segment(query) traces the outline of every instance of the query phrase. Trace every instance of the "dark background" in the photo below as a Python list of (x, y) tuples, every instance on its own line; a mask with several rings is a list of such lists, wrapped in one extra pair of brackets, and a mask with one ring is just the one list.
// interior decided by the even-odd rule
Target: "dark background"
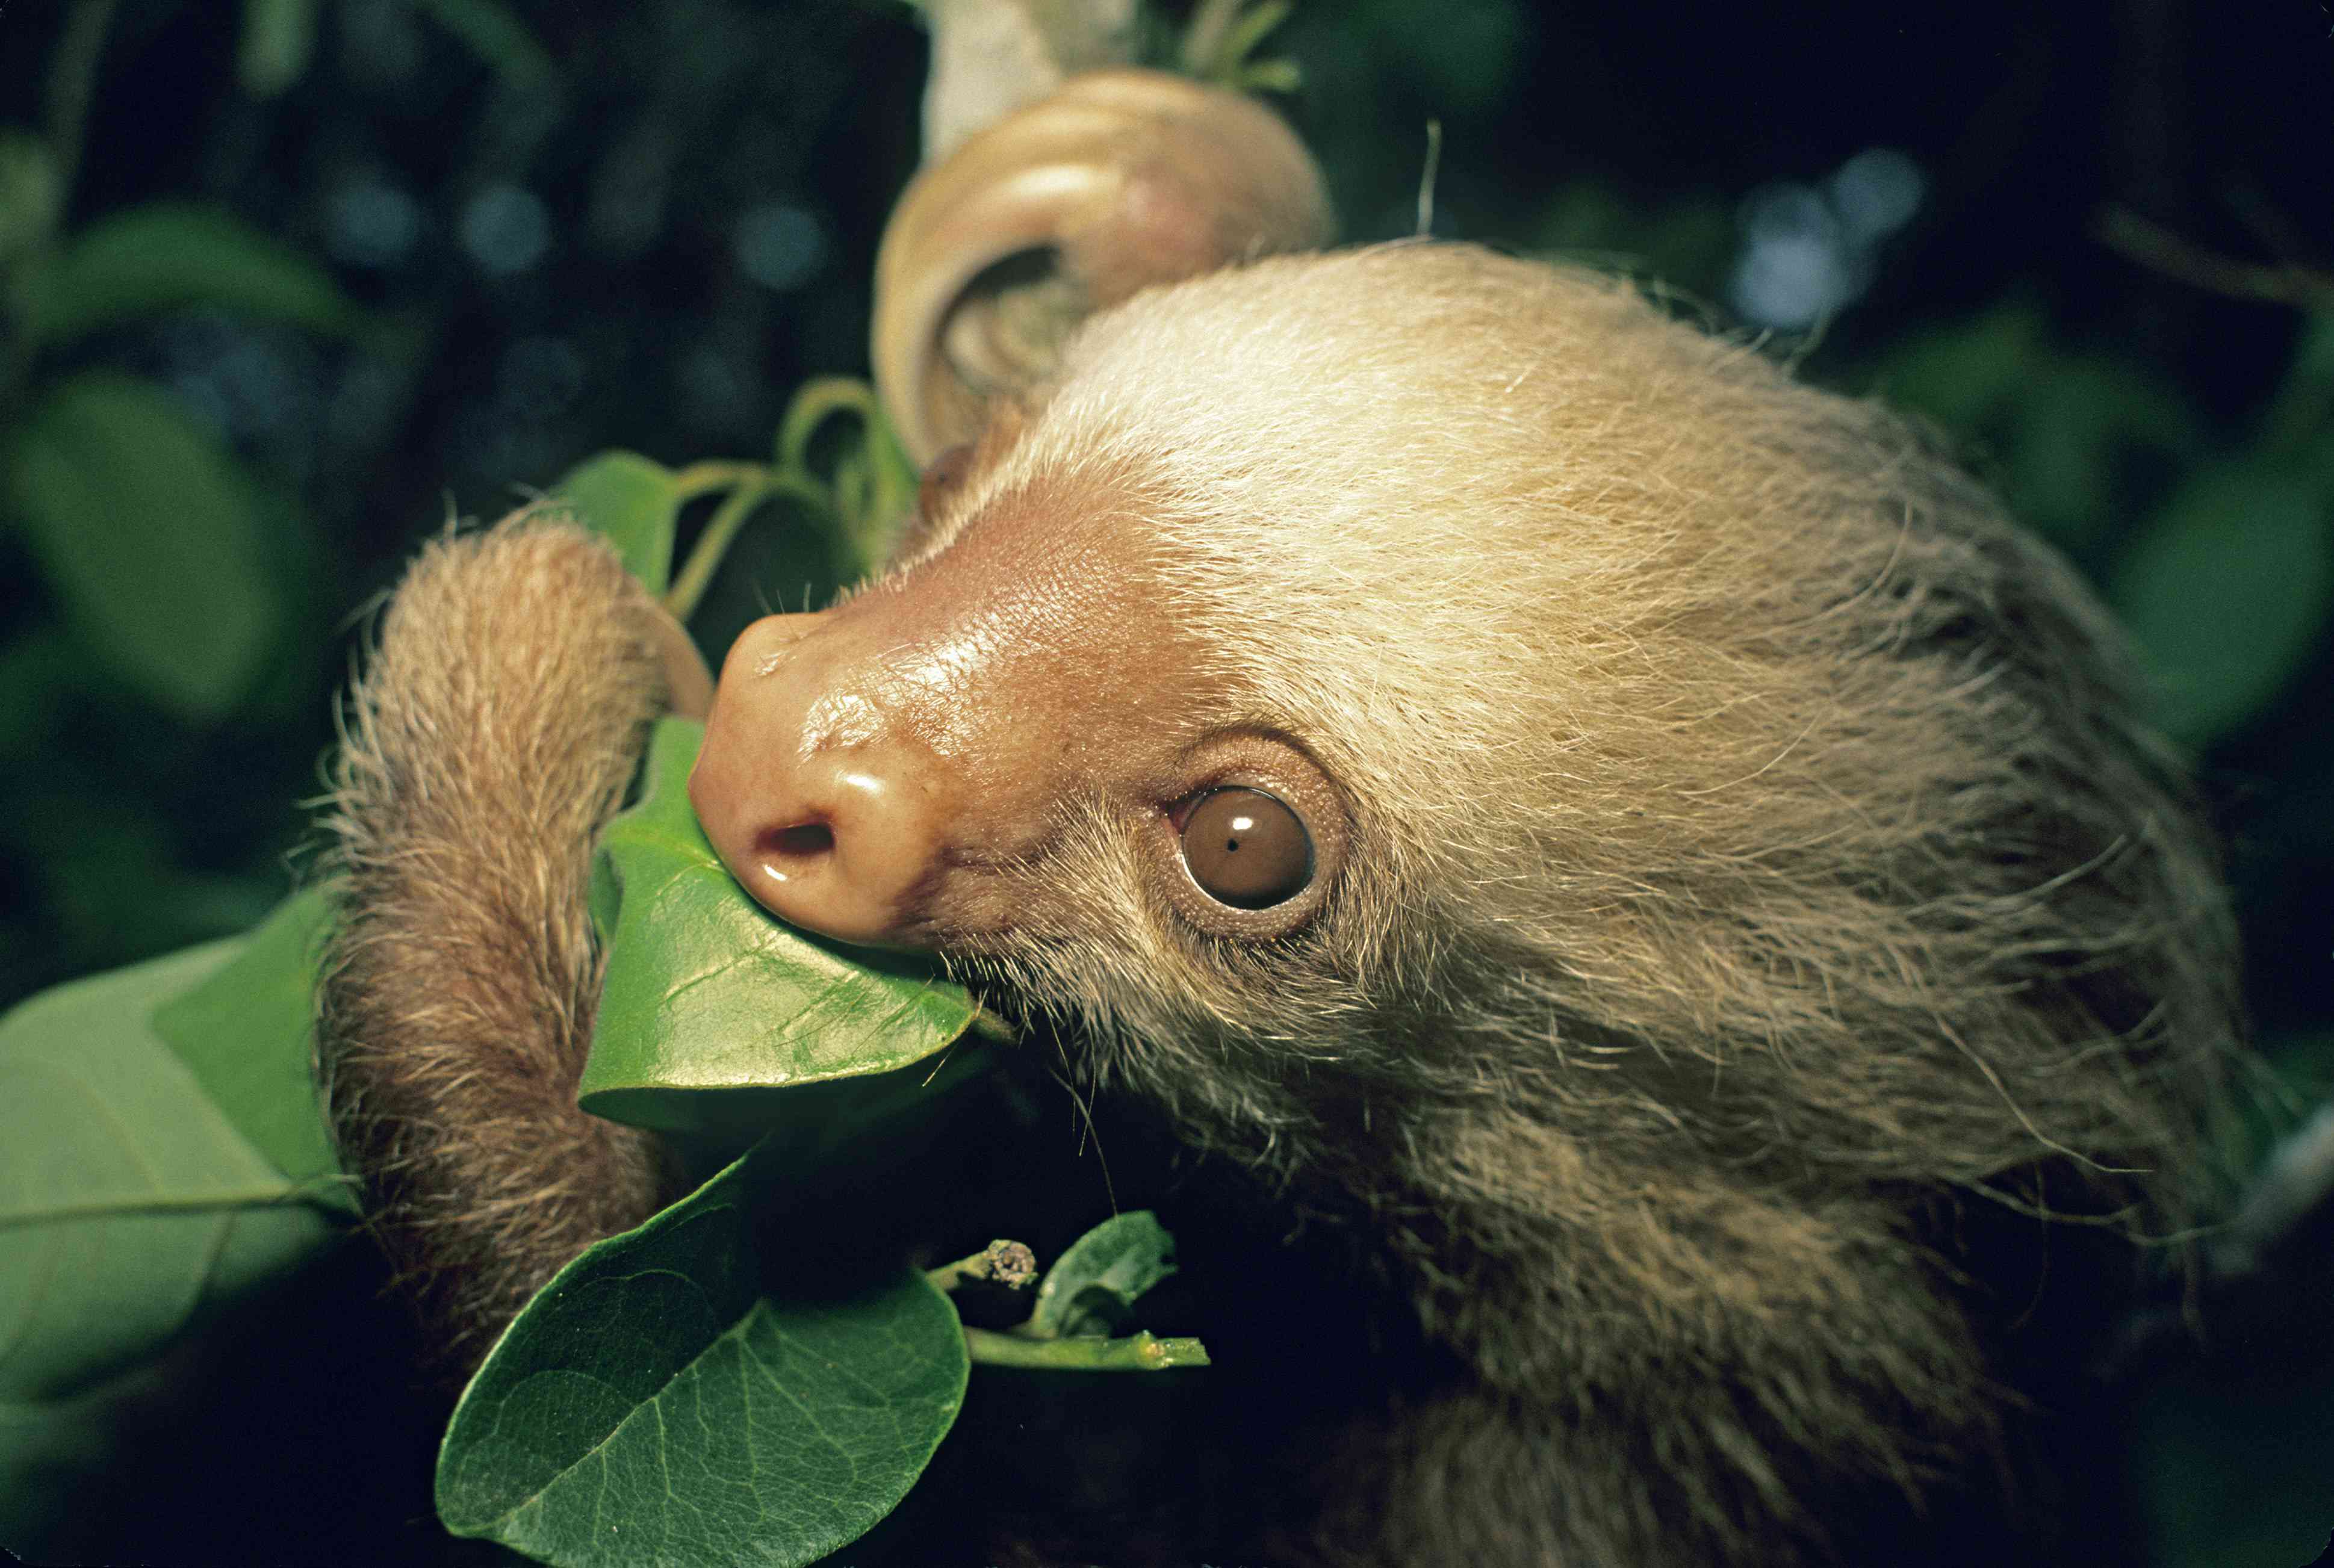
[[(359, 620), (418, 538), (453, 514), (491, 516), (590, 453), (621, 445), (668, 463), (765, 453), (791, 390), (811, 374), (864, 372), (867, 281), (882, 218), (912, 168), (925, 45), (912, 8), (889, 0), (657, 0), (585, 5), (535, 0), (0, 0), (0, 1006), (51, 983), (248, 927), (287, 886)], [(2154, 660), (2167, 724), (2194, 752), (2230, 853), (2259, 1039), (2299, 1111), (2334, 1081), (2334, 17), (2318, 0), (2091, 0), (1923, 7), (1308, 1), (1267, 45), (1304, 72), (1284, 108), (1324, 159), (1351, 239), (1411, 232), (1430, 120), (1442, 127), (1433, 231), (1591, 260), (1661, 279), (1715, 322), (1768, 335), (1815, 380), (1917, 408), (2104, 588)], [(2156, 1562), (2305, 1563), (2334, 1525), (2334, 1308), (2316, 1304), (2155, 1371), (2135, 1397), (2128, 1466)], [(193, 685), (123, 645), (95, 576), (180, 520), (163, 505), (109, 534), (57, 525), (14, 471), (53, 402), (90, 373), (141, 378), (227, 478), (219, 542), (176, 534), (187, 622), (147, 617), (217, 678)], [(157, 298), (72, 336), (40, 336), (33, 266), (153, 201), (211, 203), (275, 240), (356, 307), (303, 313), (260, 287), (235, 304)], [(716, 644), (757, 604), (827, 592), (833, 552), (767, 513), (698, 626)], [(51, 222), (23, 168), (26, 135), (68, 149), (72, 82), (91, 86), (80, 160)], [(120, 496), (144, 494), (135, 450), (111, 455)], [(99, 46), (76, 79), (74, 38)]]

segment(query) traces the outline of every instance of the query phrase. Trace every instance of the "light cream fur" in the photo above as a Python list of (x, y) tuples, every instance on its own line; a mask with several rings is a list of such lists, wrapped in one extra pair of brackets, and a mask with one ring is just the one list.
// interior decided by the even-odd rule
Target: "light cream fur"
[(2237, 1034), (2232, 935), (2212, 851), (2165, 748), (2139, 720), (2123, 644), (2069, 568), (1886, 409), (1799, 387), (1760, 353), (1668, 320), (1624, 284), (1452, 245), (1407, 245), (1262, 263), (1148, 293), (1091, 324), (1014, 446), (969, 480), (960, 515), (1066, 485), (1143, 495), (1179, 619), (1205, 631), (1207, 721), (1297, 736), (1345, 791), (1358, 847), (1316, 928), (1263, 950), (1191, 937), (1164, 915), (1107, 809), (1088, 803), (1066, 854), (1030, 871), (1031, 907), (1077, 888), (1076, 940), (1039, 934), (996, 944), (969, 965), (1073, 1019), (1095, 1044), (1097, 1073), (1165, 1101), (1199, 1139), (1377, 1228), (1428, 1329), (1464, 1356), (1476, 1380), (1397, 1437), (1343, 1551), (1384, 1563), (1788, 1561), (1829, 1550), (1820, 1498), (1874, 1484), (1906, 1496), (1989, 1450), (2004, 1403), (1937, 1218), (1969, 1197), (2168, 1238), (2210, 1205), (2201, 1136)]

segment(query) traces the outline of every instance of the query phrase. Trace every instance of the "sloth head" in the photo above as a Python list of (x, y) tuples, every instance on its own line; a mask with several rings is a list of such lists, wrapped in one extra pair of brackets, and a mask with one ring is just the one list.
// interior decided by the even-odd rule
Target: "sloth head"
[(1755, 353), (1667, 320), (1623, 285), (1461, 246), (1411, 245), (1265, 262), (1143, 293), (1088, 324), (1049, 386), (931, 472), (921, 512), (885, 574), (833, 609), (757, 622), (728, 657), (692, 792), (711, 841), (749, 892), (786, 920), (851, 941), (932, 949), (1079, 1025), (1098, 1073), (1160, 1094), (1217, 1140), (1256, 1154), (1317, 1146), (1322, 1130), (1468, 1106), (1780, 1184), (1981, 1183), (2055, 1154), (2113, 1185), (2183, 1146), (2156, 1079), (2226, 1039), (2223, 926), (2210, 862), (2123, 693), (2111, 635), (2071, 573), (1884, 410), (1799, 387)]

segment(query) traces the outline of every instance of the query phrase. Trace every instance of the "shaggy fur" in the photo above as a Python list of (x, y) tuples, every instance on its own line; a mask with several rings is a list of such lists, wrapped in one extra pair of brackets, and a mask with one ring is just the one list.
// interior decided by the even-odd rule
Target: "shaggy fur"
[[(1345, 1218), (1460, 1373), (1336, 1459), (1328, 1511), (1285, 1542), (1286, 1557), (1349, 1564), (1790, 1563), (1835, 1554), (1834, 1505), (1915, 1510), (1939, 1476), (1982, 1465), (2012, 1399), (1939, 1217), (1968, 1198), (2168, 1236), (2209, 1203), (2200, 1135), (2235, 1034), (2233, 939), (2209, 847), (2163, 747), (2136, 720), (2120, 645), (2069, 569), (1885, 410), (1798, 387), (1759, 355), (1666, 320), (1625, 286), (1458, 245), (1410, 245), (1262, 264), (1147, 293), (1088, 325), (1058, 377), (915, 534), (910, 566), (939, 572), (969, 519), (1080, 493), (1108, 497), (1201, 653), (1181, 722), (1293, 736), (1336, 782), (1351, 822), (1346, 871), (1316, 920), (1286, 940), (1246, 945), (1193, 932), (1146, 885), (1125, 813), (1104, 797), (1059, 799), (1042, 853), (1000, 871), (1027, 921), (947, 948), (967, 975), (1070, 1025), (1090, 1077), (1162, 1104), (1194, 1143), (1252, 1164), (1290, 1203)], [(328, 1009), (338, 1112), (405, 1258), (485, 1333), (565, 1251), (646, 1210), (653, 1161), (641, 1140), (576, 1114), (569, 1093), (593, 993), (582, 868), (654, 695), (651, 660), (592, 553), (535, 529), (436, 547), (393, 607), (342, 770), (350, 920)]]
[(608, 548), (574, 525), (521, 516), (488, 535), (439, 540), (413, 565), (382, 620), (378, 652), (349, 699), (345, 737), (334, 767), (337, 925), (320, 995), (319, 1066), (346, 1168), (364, 1178), (369, 1218), (419, 1308), (448, 1380), (464, 1379), (517, 1307), (587, 1244), (635, 1224), (658, 1206), (662, 1155), (651, 1136), (581, 1112), (574, 1099), (599, 990), (600, 963), (585, 904), (593, 841), (622, 797), (665, 688), (646, 595)]
[[(1622, 284), (1460, 246), (1415, 245), (1263, 263), (1147, 294), (1092, 324), (1015, 444), (967, 482), (957, 517), (1067, 486), (1142, 494), (1176, 619), (1201, 630), (1214, 722), (1297, 736), (1346, 791), (1357, 846), (1330, 909), (1297, 939), (1261, 948), (1195, 938), (1162, 915), (1107, 809), (1091, 803), (1026, 884), (1032, 910), (1080, 890), (1075, 941), (1029, 934), (967, 956), (969, 968), (1071, 1021), (1102, 1078), (1163, 1101), (1201, 1140), (1362, 1217), (1432, 1333), (1462, 1354), (1478, 1380), (1395, 1438), (1340, 1560), (1393, 1563), (1782, 1561), (1827, 1551), (1822, 1499), (1882, 1486), (1905, 1495), (1988, 1450), (2003, 1402), (1933, 1221), (1952, 1193), (2171, 1236), (2210, 1205), (2200, 1136), (2236, 1034), (2233, 935), (2210, 847), (2163, 746), (2137, 719), (2122, 645), (2070, 570), (1884, 409), (1799, 388), (1760, 355), (1670, 322)], [(945, 570), (945, 529), (920, 552)]]

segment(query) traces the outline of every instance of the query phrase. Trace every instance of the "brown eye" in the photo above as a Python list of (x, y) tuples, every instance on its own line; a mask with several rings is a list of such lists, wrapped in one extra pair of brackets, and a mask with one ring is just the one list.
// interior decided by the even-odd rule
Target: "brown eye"
[(1276, 797), (1254, 789), (1235, 786), (1217, 789), (1201, 798), (1181, 823), (1181, 840), (1184, 861), (1194, 882), (1212, 899), (1234, 908), (1257, 910), (1285, 902), (1304, 890), (1313, 878), (1314, 854), (1310, 835), (1297, 814)]

